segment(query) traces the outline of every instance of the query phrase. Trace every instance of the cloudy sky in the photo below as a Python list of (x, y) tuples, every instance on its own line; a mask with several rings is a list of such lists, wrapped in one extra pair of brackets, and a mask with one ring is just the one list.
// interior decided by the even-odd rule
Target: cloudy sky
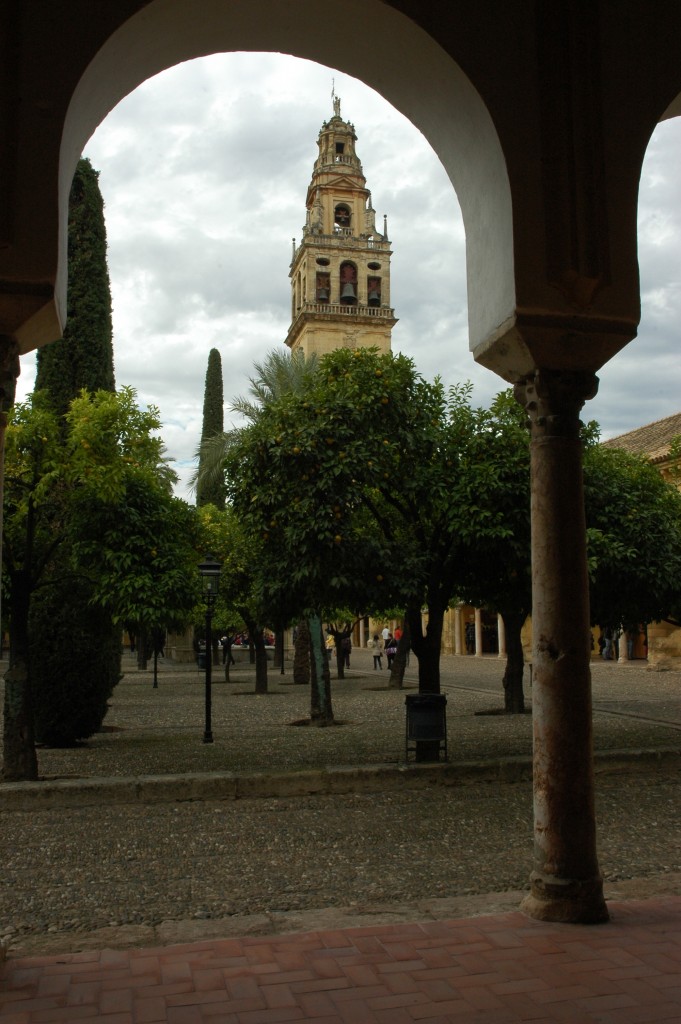
[[(471, 379), (476, 403), (485, 404), (505, 383), (475, 363), (468, 351), (464, 235), (457, 199), (440, 162), (418, 131), (374, 91), (344, 75), (313, 63), (275, 54), (222, 54), (180, 65), (150, 80), (122, 101), (99, 127), (84, 150), (99, 174), (105, 205), (114, 319), (114, 355), (117, 386), (134, 386), (141, 402), (159, 406), (165, 442), (182, 480), (177, 491), (185, 497), (201, 429), (204, 384), (209, 349), (221, 352), (226, 402), (226, 426), (230, 424), (229, 399), (245, 392), (255, 362), (283, 343), (290, 323), (289, 268), (293, 239), (300, 240), (319, 128), (332, 114), (332, 82), (342, 102), (342, 115), (357, 127), (357, 148), (380, 224), (385, 213), (393, 248), (391, 297), (399, 321), (393, 332), (393, 349), (410, 355), (426, 378), (440, 373), (448, 384)], [(681, 118), (660, 125), (649, 147), (641, 184), (639, 222), (643, 309), (639, 337), (600, 372), (600, 393), (585, 409), (585, 416), (599, 421), (604, 439), (679, 411), (681, 371)], [(23, 362), (17, 398), (32, 390), (35, 360), (29, 355)]]

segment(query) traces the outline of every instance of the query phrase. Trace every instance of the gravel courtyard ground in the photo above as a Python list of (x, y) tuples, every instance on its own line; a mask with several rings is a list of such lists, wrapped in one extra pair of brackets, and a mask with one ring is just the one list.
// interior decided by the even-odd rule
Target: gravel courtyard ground
[[(462, 783), (445, 788), (260, 799), (35, 809), (27, 797), (24, 809), (0, 812), (0, 932), (13, 952), (63, 951), (96, 946), (146, 945), (206, 935), (280, 931), (381, 920), (404, 920), (514, 908), (527, 885), (532, 851), (532, 784), (486, 782), (462, 777)], [(342, 725), (323, 730), (293, 725), (309, 713), (309, 693), (272, 670), (269, 695), (255, 697), (250, 666), (234, 672), (232, 683), (215, 682), (213, 698), (213, 744), (203, 744), (203, 673), (162, 663), (156, 690), (150, 672), (139, 672), (126, 654), (126, 676), (116, 689), (103, 731), (78, 750), (39, 750), (40, 772), (46, 778), (88, 779), (189, 772), (278, 772), (343, 765), (386, 765), (404, 762), (405, 695), (416, 690), (415, 666), (408, 669), (405, 692), (386, 690), (387, 673), (372, 672), (368, 652), (355, 651), (347, 680), (333, 683), (334, 711)], [(681, 807), (677, 760), (647, 756), (615, 770), (596, 764), (600, 859), (609, 898), (681, 892)], [(681, 673), (652, 673), (643, 666), (593, 663), (595, 751), (681, 751)], [(443, 688), (446, 693), (450, 763), (531, 755), (531, 716), (475, 714), (500, 708), (502, 664), (496, 658), (443, 658)]]

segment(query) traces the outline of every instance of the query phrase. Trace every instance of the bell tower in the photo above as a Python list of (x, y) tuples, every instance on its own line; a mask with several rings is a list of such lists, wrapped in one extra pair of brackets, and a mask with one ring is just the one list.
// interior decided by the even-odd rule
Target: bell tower
[(294, 238), (291, 268), (292, 321), (285, 342), (293, 350), (302, 349), (306, 355), (316, 351), (320, 356), (338, 348), (378, 347), (383, 353), (391, 349), (391, 329), (397, 321), (390, 303), (390, 245), (385, 217), (382, 234), (376, 230), (375, 213), (360, 161), (355, 150), (356, 136), (354, 126), (340, 117), (340, 98), (333, 95), (334, 116), (320, 129), (318, 140), (319, 153), (315, 162), (306, 200), (307, 216), (300, 245), (296, 247)]

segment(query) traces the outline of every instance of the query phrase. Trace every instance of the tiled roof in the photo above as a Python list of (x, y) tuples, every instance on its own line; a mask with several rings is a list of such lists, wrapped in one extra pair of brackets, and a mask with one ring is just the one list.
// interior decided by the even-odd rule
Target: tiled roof
[(668, 456), (671, 443), (675, 437), (681, 436), (681, 412), (603, 442), (604, 447), (622, 449), (632, 454), (644, 455), (652, 462), (661, 462)]

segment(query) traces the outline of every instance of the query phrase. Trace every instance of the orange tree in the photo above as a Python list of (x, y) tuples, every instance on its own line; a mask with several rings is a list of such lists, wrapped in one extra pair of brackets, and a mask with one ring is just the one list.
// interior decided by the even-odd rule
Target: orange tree
[[(406, 607), (422, 691), (438, 692), (442, 623), (448, 604), (456, 598), (500, 612), (506, 625), (507, 656), (504, 678), (506, 711), (523, 711), (521, 627), (531, 609), (529, 437), (524, 412), (508, 390), (499, 394), (489, 409), (472, 408), (469, 384), (445, 390), (439, 381), (427, 383), (405, 357), (365, 350), (339, 350), (327, 356), (304, 389), (269, 404), (227, 461), (232, 502), (258, 539), (269, 570), (261, 582), (265, 593), (293, 610), (344, 607), (382, 609)], [(681, 497), (648, 464), (598, 446), (596, 426), (584, 428), (584, 470), (592, 620), (627, 625), (664, 616), (678, 593)], [(427, 608), (427, 625), (423, 630), (421, 612)]]
[(672, 618), (681, 603), (681, 494), (674, 484), (666, 481), (655, 466), (644, 457), (597, 444), (597, 430), (594, 424), (584, 455), (584, 482), (590, 585), (591, 623), (617, 630), (638, 630), (640, 624)]
[[(194, 510), (170, 495), (173, 475), (165, 459), (156, 409), (139, 410), (132, 388), (116, 393), (100, 391), (93, 395), (84, 392), (70, 404), (66, 433), (42, 391), (12, 409), (6, 439), (6, 476), (4, 502), (3, 567), (9, 592), (10, 620), (10, 669), (6, 676), (3, 745), (3, 772), (6, 779), (37, 778), (34, 732), (33, 680), (37, 666), (49, 675), (53, 715), (49, 729), (59, 743), (86, 738), (100, 726), (118, 673), (101, 684), (86, 665), (76, 666), (77, 684), (66, 685), (69, 649), (31, 651), (28, 627), (34, 596), (44, 584), (61, 544), (70, 552), (62, 570), (76, 587), (82, 579), (93, 583), (92, 599), (120, 622), (135, 621), (150, 629), (174, 622), (189, 614), (197, 596)], [(41, 697), (40, 716), (48, 717)]]
[[(463, 458), (472, 436), (488, 422), (491, 414), (470, 408), (470, 387), (463, 386), (446, 393), (440, 381), (425, 382), (407, 357), (362, 349), (337, 351), (325, 357), (306, 389), (269, 404), (227, 457), (228, 490), (237, 513), (262, 543), (269, 570), (262, 582), (268, 600), (284, 602), (292, 613), (337, 607), (407, 608), (413, 648), (419, 663), (419, 687), (424, 692), (439, 692), (439, 662), (444, 612), (457, 590), (464, 547), (491, 537), (501, 541), (513, 532), (493, 503), (474, 505), (475, 476), (493, 471)], [(429, 611), (425, 631), (420, 623), (423, 606)]]
[[(262, 603), (285, 622), (305, 618), (310, 624), (312, 675), (312, 720), (321, 725), (333, 720), (330, 698), (328, 662), (323, 643), (321, 623), (335, 608), (393, 607), (402, 572), (391, 531), (379, 527), (363, 496), (367, 474), (388, 483), (399, 444), (391, 440), (389, 402), (383, 400), (382, 374), (389, 366), (370, 352), (344, 353), (348, 366), (337, 368), (333, 360), (308, 380), (303, 388), (271, 398), (229, 449), (226, 459), (228, 496), (244, 528), (257, 546), (263, 568), (258, 577)], [(400, 357), (390, 361), (393, 389), (400, 380), (408, 387), (413, 375), (410, 362)], [(381, 428), (380, 452), (373, 451), (379, 424)], [(371, 437), (367, 431), (372, 408)]]
[[(204, 546), (221, 564), (219, 596), (215, 605), (214, 620), (221, 630), (232, 634), (242, 623), (247, 630), (255, 655), (255, 693), (262, 694), (268, 693), (268, 665), (264, 633), (266, 626), (275, 621), (272, 610), (264, 607), (258, 582), (260, 574), (266, 568), (260, 543), (256, 538), (248, 537), (232, 508), (223, 509), (208, 503), (201, 506), (198, 511)], [(229, 680), (229, 658), (225, 663), (225, 679)]]

